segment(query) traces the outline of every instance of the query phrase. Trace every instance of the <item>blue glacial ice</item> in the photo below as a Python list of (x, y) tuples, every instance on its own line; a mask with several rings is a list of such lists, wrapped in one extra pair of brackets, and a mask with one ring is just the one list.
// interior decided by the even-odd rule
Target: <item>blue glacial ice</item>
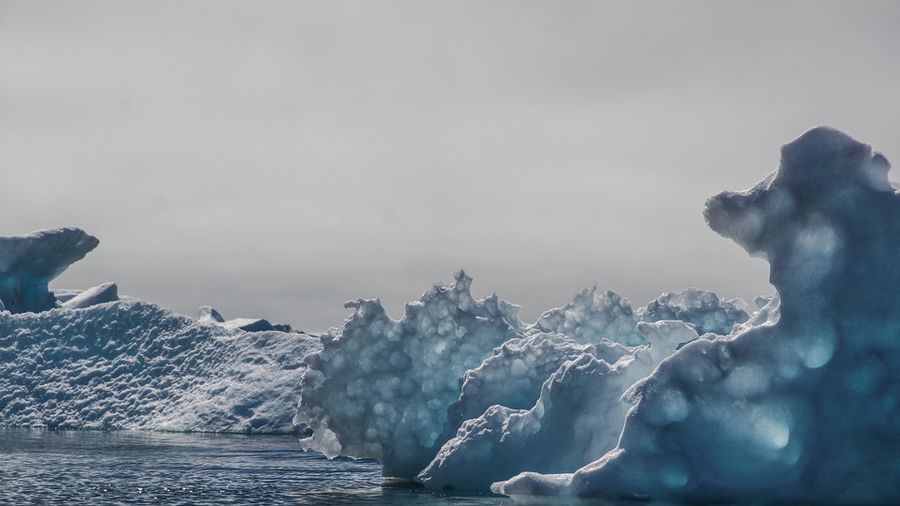
[(13, 314), (0, 312), (0, 425), (65, 428), (142, 429), (182, 431), (253, 432), (294, 432), (293, 418), (305, 354), (319, 348), (318, 340), (301, 334), (274, 332), (247, 333), (204, 324), (147, 302), (129, 299), (77, 309), (59, 308), (40, 313)]
[(751, 190), (718, 194), (707, 202), (705, 215), (712, 229), (770, 262), (770, 278), (779, 295), (731, 336), (693, 341), (662, 362), (650, 376), (628, 389), (633, 404), (616, 447), (595, 461), (572, 472), (552, 475), (525, 471), (492, 487), (496, 492), (516, 497), (543, 495), (695, 501), (757, 501), (863, 503), (897, 503), (900, 498), (900, 401), (900, 349), (897, 338), (900, 331), (900, 267), (896, 260), (900, 231), (900, 199), (887, 178), (889, 163), (869, 147), (831, 128), (814, 128), (782, 148), (780, 167)]
[[(649, 344), (633, 348), (612, 364), (597, 357), (593, 350), (582, 348), (580, 353), (572, 353), (542, 382), (539, 397), (530, 409), (516, 409), (501, 400), (478, 416), (463, 423), (453, 438), (444, 444), (427, 468), (416, 479), (430, 488), (480, 492), (488, 490), (491, 483), (511, 476), (524, 469), (549, 473), (563, 472), (578, 468), (600, 457), (615, 446), (629, 406), (621, 397), (633, 383), (652, 372), (656, 365), (675, 351), (678, 346), (699, 338), (694, 328), (684, 322), (667, 320), (652, 323), (640, 322), (639, 328)], [(497, 382), (515, 382), (515, 372)], [(488, 361), (467, 376), (489, 365)]]
[(63, 272), (73, 263), (81, 259), (98, 245), (99, 241), (78, 228), (62, 228), (38, 231), (24, 236), (0, 237), (0, 307), (13, 313), (38, 312), (57, 307), (57, 300), (48, 287), (49, 283)]
[(497, 347), (517, 335), (522, 326), (517, 315), (517, 308), (495, 296), (476, 301), (470, 294), (471, 277), (460, 271), (452, 285), (435, 285), (423, 295), (420, 301), (408, 304), (400, 321), (391, 320), (378, 300), (357, 300), (346, 305), (355, 311), (341, 329), (333, 329), (322, 335), (323, 349), (307, 357), (308, 368), (303, 376), (301, 396), (297, 412), (297, 422), (308, 425), (314, 433), (302, 444), (330, 456), (341, 455), (381, 459), (385, 476), (411, 479), (424, 468), (455, 429), (449, 424), (448, 409), (458, 399), (461, 379), (467, 370), (475, 367)]
[[(646, 308), (633, 309), (627, 299), (594, 286), (577, 294), (572, 302), (544, 313), (534, 325), (522, 325), (514, 307), (495, 296), (476, 302), (469, 292), (471, 279), (462, 272), (451, 286), (436, 285), (417, 302), (409, 305), (401, 321), (391, 320), (377, 300), (359, 300), (348, 305), (355, 311), (342, 328), (329, 330), (323, 337), (324, 350), (309, 356), (296, 420), (312, 427), (314, 434), (303, 442), (306, 447), (328, 454), (381, 459), (386, 476), (417, 480), (431, 487), (487, 491), (491, 482), (511, 477), (526, 466), (541, 470), (563, 468), (570, 470), (587, 463), (614, 446), (629, 404), (618, 400), (632, 383), (645, 376), (680, 345), (699, 338), (698, 328), (730, 329), (749, 317), (735, 302), (721, 299), (712, 293), (694, 289), (664, 295)], [(543, 419), (551, 403), (579, 405), (580, 394), (568, 392), (571, 387), (581, 392), (603, 388), (596, 398), (614, 401), (596, 403), (591, 412), (578, 420), (555, 413)], [(585, 441), (554, 442), (555, 434), (570, 432), (591, 418), (602, 420), (606, 427), (585, 446)], [(546, 445), (548, 450), (530, 460), (522, 456), (521, 446)], [(697, 323), (678, 321), (645, 321), (678, 315)], [(583, 365), (565, 374), (570, 361)], [(471, 450), (472, 446), (488, 450), (479, 453)], [(580, 382), (590, 387), (575, 387), (572, 382)]]

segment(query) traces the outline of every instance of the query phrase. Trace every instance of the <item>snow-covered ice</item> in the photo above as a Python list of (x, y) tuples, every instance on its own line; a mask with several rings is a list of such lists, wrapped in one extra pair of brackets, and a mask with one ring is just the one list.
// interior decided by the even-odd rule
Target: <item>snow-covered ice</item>
[[(514, 409), (499, 395), (499, 401), (480, 415), (463, 423), (456, 435), (441, 448), (435, 458), (416, 479), (428, 487), (481, 492), (487, 491), (492, 482), (508, 478), (523, 470), (553, 473), (576, 469), (598, 458), (615, 446), (630, 405), (620, 398), (634, 382), (647, 375), (679, 346), (699, 338), (693, 326), (681, 321), (662, 321), (651, 323), (641, 322), (638, 329), (649, 343), (632, 349), (612, 364), (596, 357), (592, 347), (569, 346), (566, 353), (551, 354), (559, 366), (542, 383), (539, 399), (527, 409)], [(539, 349), (531, 349), (521, 361), (541, 360), (546, 353)], [(467, 372), (467, 378), (490, 365), (490, 358), (478, 369)], [(515, 382), (517, 376), (496, 379), (497, 384)], [(544, 336), (538, 335), (529, 339), (535, 340)]]
[(0, 313), (0, 424), (7, 426), (38, 426), (76, 428), (117, 428), (186, 431), (261, 432), (291, 432), (305, 353), (319, 349), (319, 340), (302, 334), (275, 332), (247, 333), (203, 324), (150, 303), (130, 299), (73, 310), (65, 308), (26, 314)]
[(117, 284), (108, 282), (86, 290), (49, 290), (47, 283), (98, 244), (98, 240), (78, 229), (59, 229), (0, 239), (0, 295), (7, 310), (0, 312), (0, 425), (65, 428), (120, 428), (186, 431), (263, 432), (291, 432), (298, 428), (293, 422), (305, 354), (320, 349), (319, 339), (298, 333), (270, 332), (246, 333), (239, 329), (203, 323), (152, 304), (129, 298), (119, 300)]

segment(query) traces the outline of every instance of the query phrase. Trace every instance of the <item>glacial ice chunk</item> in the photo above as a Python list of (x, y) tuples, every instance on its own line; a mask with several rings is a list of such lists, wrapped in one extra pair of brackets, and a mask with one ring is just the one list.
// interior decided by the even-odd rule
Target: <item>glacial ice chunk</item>
[(60, 310), (21, 314), (0, 313), (0, 425), (63, 428), (140, 429), (179, 431), (255, 432), (296, 432), (293, 421), (301, 376), (305, 368), (302, 357), (320, 348), (319, 339), (300, 334), (276, 332), (243, 333), (197, 322), (150, 303), (129, 299), (72, 310)]
[(323, 349), (307, 357), (308, 369), (302, 378), (302, 390), (296, 420), (307, 425), (315, 432), (302, 443), (329, 456), (344, 455), (381, 459), (385, 476), (411, 479), (427, 465), (442, 444), (452, 435), (456, 428), (448, 416), (448, 407), (458, 400), (461, 381), (466, 371), (479, 365), (495, 347), (520, 334), (521, 326), (516, 307), (494, 296), (477, 301), (470, 294), (471, 277), (460, 271), (451, 286), (435, 285), (423, 295), (420, 301), (408, 304), (402, 318), (396, 321), (389, 318), (379, 300), (357, 300), (346, 304), (354, 312), (341, 329), (331, 329), (322, 336)]
[(37, 231), (26, 235), (6, 237), (0, 237), (0, 298), (6, 310), (15, 313), (44, 311), (56, 307), (56, 300), (48, 287), (49, 283), (73, 263), (81, 259), (98, 245), (99, 241), (78, 228), (61, 228)]
[(237, 318), (229, 320), (225, 320), (220, 312), (210, 306), (206, 305), (200, 307), (198, 314), (198, 321), (202, 323), (218, 325), (229, 330), (241, 330), (247, 332), (259, 332), (270, 331), (291, 332), (293, 330), (289, 324), (275, 323), (274, 324), (263, 318)]
[(780, 167), (749, 191), (722, 193), (708, 200), (705, 215), (712, 229), (770, 262), (770, 280), (779, 294), (728, 337), (695, 340), (661, 363), (654, 373), (628, 391), (635, 404), (629, 413), (616, 448), (573, 473), (552, 474), (524, 473), (491, 486), (494, 491), (513, 496), (544, 495), (700, 502), (897, 503), (900, 499), (900, 445), (900, 340), (900, 265), (895, 256), (900, 247), (900, 197), (887, 180), (888, 161), (869, 147), (834, 129), (813, 128), (782, 148)]

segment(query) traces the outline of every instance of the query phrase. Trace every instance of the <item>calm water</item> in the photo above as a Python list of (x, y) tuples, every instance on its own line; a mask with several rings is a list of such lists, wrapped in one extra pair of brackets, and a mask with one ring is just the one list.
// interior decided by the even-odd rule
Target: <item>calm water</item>
[(513, 504), (501, 497), (452, 497), (438, 496), (408, 485), (385, 485), (380, 475), (380, 467), (376, 461), (342, 459), (328, 460), (320, 455), (301, 451), (293, 436), (259, 436), (159, 433), (123, 431), (52, 431), (17, 429), (0, 429), (0, 504), (317, 504), (478, 505)]

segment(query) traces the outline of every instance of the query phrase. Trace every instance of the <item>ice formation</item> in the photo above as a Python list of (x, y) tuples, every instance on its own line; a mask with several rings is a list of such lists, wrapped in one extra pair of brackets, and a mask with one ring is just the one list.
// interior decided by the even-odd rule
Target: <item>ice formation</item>
[(583, 354), (597, 355), (595, 346), (587, 344), (580, 344), (560, 334), (537, 333), (526, 337), (513, 338), (494, 349), (493, 353), (478, 366), (464, 373), (458, 399), (449, 409), (452, 425), (458, 427), (463, 421), (478, 417), (490, 406), (502, 405), (508, 408), (528, 408), (534, 405), (543, 384), (562, 364)]
[[(678, 346), (698, 338), (698, 331), (727, 329), (747, 319), (746, 313), (710, 292), (693, 289), (665, 295), (648, 307), (633, 311), (629, 300), (595, 286), (579, 293), (565, 306), (545, 312), (534, 325), (522, 326), (513, 307), (494, 296), (478, 302), (469, 295), (470, 278), (461, 272), (453, 286), (436, 285), (417, 303), (410, 304), (401, 321), (390, 320), (377, 300), (360, 300), (347, 305), (355, 311), (342, 329), (332, 329), (323, 337), (324, 349), (308, 358), (297, 419), (315, 431), (303, 444), (326, 454), (381, 459), (385, 476), (418, 480), (432, 487), (451, 487), (457, 490), (487, 491), (491, 482), (511, 477), (521, 470), (575, 469), (613, 447), (629, 405), (618, 399), (635, 380), (645, 376)], [(600, 397), (617, 401), (600, 404), (581, 420), (600, 420), (591, 444), (582, 448), (585, 439), (570, 442), (579, 448), (554, 443), (551, 427), (563, 431), (569, 415), (554, 410), (571, 410), (580, 394), (569, 392), (569, 382), (584, 375), (583, 383), (602, 390)], [(546, 448), (540, 459), (529, 460), (516, 453), (521, 445)], [(549, 390), (557, 401), (554, 409), (550, 398), (539, 400), (555, 376), (566, 382)], [(589, 373), (583, 368), (567, 373), (560, 372), (571, 362), (592, 364)], [(690, 321), (647, 322), (676, 316)], [(509, 428), (525, 418), (530, 422), (516, 430)], [(490, 448), (474, 457), (473, 447)], [(215, 316), (207, 309), (205, 319)]]
[(0, 302), (5, 310), (15, 313), (44, 311), (56, 307), (56, 299), (48, 287), (49, 282), (58, 276), (73, 263), (81, 259), (98, 245), (99, 241), (78, 228), (62, 228), (34, 232), (24, 236), (0, 237)]
[(751, 190), (718, 194), (707, 202), (706, 216), (711, 228), (770, 262), (770, 278), (780, 297), (766, 304), (752, 322), (740, 326), (732, 337), (695, 341), (683, 347), (628, 392), (635, 404), (629, 413), (618, 445), (599, 459), (569, 474), (524, 473), (493, 486), (494, 491), (513, 496), (550, 495), (690, 501), (893, 503), (900, 501), (900, 424), (900, 344), (900, 264), (895, 260), (900, 242), (900, 199), (888, 180), (889, 165), (884, 157), (844, 134), (828, 128), (814, 128), (782, 148), (780, 167)]
[[(634, 348), (613, 363), (597, 358), (591, 347), (570, 347), (568, 356), (557, 352), (556, 357), (564, 358), (543, 383), (538, 400), (528, 409), (517, 409), (507, 403), (498, 402), (478, 416), (463, 423), (455, 437), (445, 444), (431, 463), (416, 479), (428, 487), (479, 492), (487, 491), (492, 482), (508, 478), (523, 470), (551, 473), (570, 471), (597, 459), (616, 445), (629, 405), (620, 398), (633, 383), (648, 374), (680, 345), (699, 338), (693, 326), (680, 321), (661, 321), (653, 323), (639, 323), (639, 329), (649, 344)], [(542, 355), (531, 351), (530, 358)], [(506, 381), (517, 379), (512, 375)]]
[(409, 303), (400, 321), (391, 320), (378, 300), (357, 300), (346, 305), (355, 311), (341, 329), (332, 329), (323, 335), (323, 350), (307, 357), (309, 367), (303, 377), (297, 421), (307, 424), (314, 432), (312, 437), (304, 441), (305, 446), (330, 456), (343, 455), (381, 459), (385, 476), (411, 479), (423, 469), (454, 430), (448, 419), (448, 409), (458, 398), (461, 378), (467, 370), (477, 366), (495, 347), (516, 336), (521, 327), (516, 308), (495, 296), (475, 301), (470, 294), (471, 277), (460, 271), (451, 286), (435, 285), (417, 302)]
[(225, 320), (220, 312), (210, 306), (201, 306), (198, 315), (198, 321), (218, 325), (231, 330), (242, 330), (248, 332), (261, 332), (274, 330), (284, 332), (291, 332), (292, 328), (289, 324), (271, 323), (267, 320), (262, 318), (238, 318), (230, 320)]
[(733, 329), (734, 325), (742, 323), (748, 319), (750, 315), (745, 308), (746, 303), (737, 299), (721, 299), (713, 292), (690, 288), (680, 292), (666, 292), (637, 312), (642, 321), (679, 320), (693, 325), (699, 334), (712, 333), (722, 335), (728, 335)]
[(78, 293), (60, 304), (61, 306), (70, 309), (79, 309), (89, 307), (98, 304), (112, 302), (119, 300), (118, 291), (118, 286), (114, 283), (104, 283)]
[(295, 428), (292, 421), (303, 368), (302, 356), (319, 348), (318, 340), (305, 335), (276, 332), (246, 333), (203, 324), (149, 303), (133, 300), (125, 300), (73, 310), (65, 308), (34, 314), (0, 313), (0, 425), (75, 428), (120, 428), (189, 431), (258, 432), (292, 432)]

